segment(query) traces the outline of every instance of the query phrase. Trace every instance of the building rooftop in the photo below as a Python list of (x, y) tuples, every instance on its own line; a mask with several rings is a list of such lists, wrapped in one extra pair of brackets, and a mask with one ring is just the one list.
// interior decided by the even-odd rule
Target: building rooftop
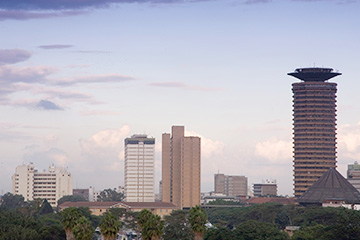
[(319, 205), (325, 202), (332, 201), (342, 201), (348, 204), (360, 204), (360, 194), (358, 190), (351, 184), (334, 168), (330, 168), (327, 172), (324, 173), (320, 179), (316, 182), (304, 193), (296, 200), (301, 204), (317, 204)]
[(60, 208), (75, 207), (103, 208), (105, 207), (109, 208), (113, 207), (122, 206), (128, 208), (150, 208), (148, 209), (157, 208), (174, 208), (175, 210), (176, 206), (174, 204), (165, 202), (64, 202), (59, 206)]
[(299, 68), (294, 70), (296, 71), (287, 74), (294, 77), (295, 77), (303, 81), (307, 81), (311, 82), (312, 81), (318, 82), (323, 82), (339, 75), (341, 75), (342, 74), (338, 72), (334, 72), (332, 68), (320, 68), (314, 67), (312, 68)]

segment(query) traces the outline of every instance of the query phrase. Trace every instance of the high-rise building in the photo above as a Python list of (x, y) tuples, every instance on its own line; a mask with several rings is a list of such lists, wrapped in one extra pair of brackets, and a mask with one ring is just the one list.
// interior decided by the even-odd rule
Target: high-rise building
[(359, 192), (360, 190), (360, 165), (356, 160), (354, 164), (349, 164), (348, 166), (347, 175), (347, 179)]
[(201, 139), (198, 137), (184, 137), (184, 126), (172, 126), (172, 135), (165, 133), (162, 136), (162, 202), (171, 202), (179, 208), (190, 208), (200, 204), (200, 182), (201, 160)]
[(154, 172), (155, 140), (154, 138), (150, 138), (145, 134), (135, 134), (130, 137), (125, 139), (125, 193), (125, 200), (128, 202), (154, 202), (155, 200), (154, 184), (155, 184)]
[(13, 187), (12, 193), (15, 194), (22, 195), (25, 201), (31, 201), (37, 199), (46, 199), (54, 208), (57, 204), (57, 201), (64, 196), (73, 194), (73, 188), (72, 177), (70, 173), (64, 168), (59, 168), (52, 165), (50, 166), (48, 171), (38, 172), (34, 167), (33, 162), (28, 165), (23, 165), (16, 167), (15, 173), (12, 177)]
[(332, 82), (326, 82), (330, 79), (342, 73), (335, 72), (330, 68), (300, 68), (287, 74), (301, 80), (301, 82), (292, 83), (293, 99), (293, 119), (294, 167), (294, 193), (295, 197), (299, 197), (329, 169), (336, 167), (336, 100), (337, 84)]
[(243, 197), (247, 196), (247, 178), (244, 176), (228, 175), (220, 174), (220, 173), (214, 175), (214, 180), (215, 193), (221, 193), (226, 195), (227, 196), (239, 197)]

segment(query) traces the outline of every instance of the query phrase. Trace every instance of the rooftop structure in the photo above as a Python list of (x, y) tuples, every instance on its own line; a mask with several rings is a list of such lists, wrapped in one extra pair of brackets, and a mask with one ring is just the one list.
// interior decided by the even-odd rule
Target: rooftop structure
[(341, 73), (335, 72), (330, 68), (300, 68), (291, 73), (287, 74), (303, 81), (292, 84), (293, 96), (293, 117), (294, 169), (294, 193), (295, 197), (299, 197), (330, 168), (336, 167), (336, 101), (337, 83), (325, 82), (336, 76), (341, 75)]
[(325, 172), (319, 180), (315, 183), (300, 197), (297, 200), (300, 204), (305, 205), (311, 204), (318, 205), (332, 201), (340, 201), (349, 204), (360, 204), (360, 194), (358, 190), (351, 184), (334, 168), (330, 168), (327, 172)]

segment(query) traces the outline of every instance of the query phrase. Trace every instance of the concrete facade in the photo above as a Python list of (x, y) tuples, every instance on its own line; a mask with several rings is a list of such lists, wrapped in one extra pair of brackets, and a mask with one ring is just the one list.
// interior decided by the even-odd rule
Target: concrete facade
[(336, 167), (336, 100), (337, 84), (326, 81), (342, 73), (335, 72), (330, 68), (300, 68), (288, 74), (301, 80), (303, 82), (297, 82), (292, 84), (293, 98), (293, 120), (294, 166), (294, 196), (299, 197), (321, 177), (328, 169)]
[(347, 179), (359, 192), (360, 190), (360, 164), (358, 164), (358, 162), (353, 163), (355, 164), (349, 164), (348, 166), (347, 175)]
[(148, 138), (146, 134), (136, 134), (128, 138), (125, 139), (125, 189), (124, 193), (126, 202), (154, 202), (155, 200), (154, 183), (155, 185), (155, 169), (154, 165), (155, 157), (155, 138)]
[(172, 134), (164, 133), (162, 136), (162, 202), (171, 202), (179, 208), (190, 208), (200, 204), (200, 190), (201, 152), (201, 139), (198, 137), (184, 137), (184, 126), (172, 126)]
[(244, 176), (230, 175), (219, 174), (215, 174), (214, 177), (215, 193), (221, 193), (227, 195), (225, 196), (230, 196), (237, 197), (239, 196), (243, 197), (248, 195), (247, 192), (248, 179)]
[(72, 177), (70, 173), (64, 168), (58, 168), (53, 165), (49, 167), (48, 171), (39, 172), (35, 169), (33, 164), (31, 163), (28, 165), (23, 165), (16, 167), (15, 173), (12, 177), (13, 187), (12, 193), (22, 195), (25, 201), (31, 201), (37, 199), (46, 199), (53, 207), (57, 206), (57, 201), (64, 196), (73, 194), (73, 186)]
[(275, 183), (262, 183), (260, 184), (254, 184), (253, 187), (253, 191), (254, 197), (271, 196), (277, 196), (277, 184)]

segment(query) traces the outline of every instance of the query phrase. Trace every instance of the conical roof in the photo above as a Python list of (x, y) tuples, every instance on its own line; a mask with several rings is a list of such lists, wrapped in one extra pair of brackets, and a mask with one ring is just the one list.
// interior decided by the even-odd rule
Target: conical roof
[(360, 194), (358, 190), (351, 184), (334, 168), (330, 168), (327, 172), (326, 171), (320, 179), (316, 182), (304, 193), (296, 200), (301, 204), (321, 204), (330, 200), (335, 201), (343, 201), (348, 204), (360, 204)]

